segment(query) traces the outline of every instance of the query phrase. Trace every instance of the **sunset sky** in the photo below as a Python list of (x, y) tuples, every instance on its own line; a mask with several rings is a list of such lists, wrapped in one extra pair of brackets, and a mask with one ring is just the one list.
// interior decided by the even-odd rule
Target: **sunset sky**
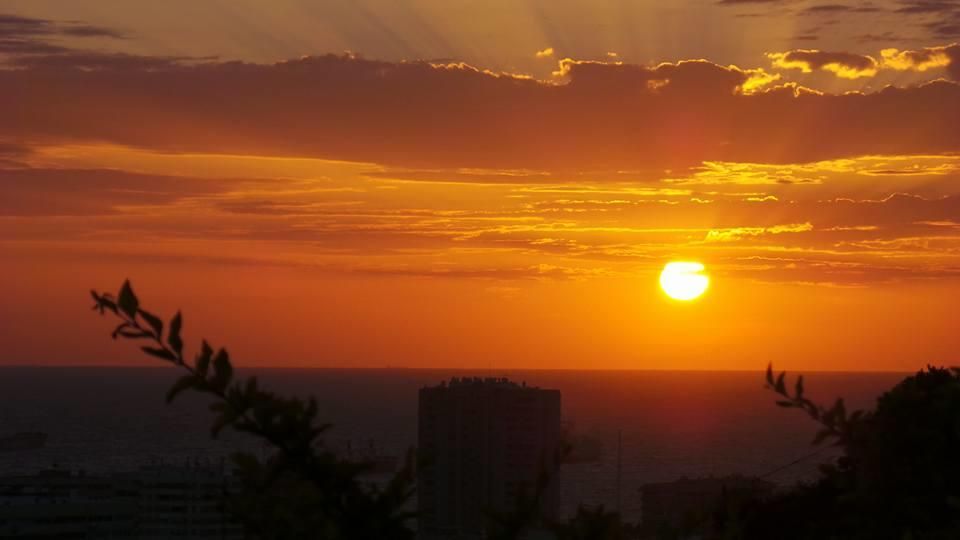
[[(654, 0), (165, 0), (0, 0), (0, 364), (147, 364), (132, 345), (109, 340), (110, 324), (89, 312), (89, 288), (113, 291), (129, 276), (146, 306), (168, 315), (182, 307), (189, 346), (203, 337), (230, 348), (238, 364), (283, 366), (652, 369), (763, 369), (769, 361), (791, 370), (905, 370), (960, 361), (960, 44), (960, 1)], [(671, 300), (659, 290), (658, 274), (667, 262), (702, 261), (712, 281), (706, 295), (690, 303)]]

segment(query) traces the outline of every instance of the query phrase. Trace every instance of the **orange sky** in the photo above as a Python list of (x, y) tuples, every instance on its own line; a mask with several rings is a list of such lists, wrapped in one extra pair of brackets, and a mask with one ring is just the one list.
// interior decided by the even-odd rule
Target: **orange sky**
[[(89, 287), (112, 291), (128, 276), (147, 305), (166, 314), (182, 307), (193, 342), (203, 336), (230, 347), (240, 365), (689, 369), (763, 369), (768, 361), (788, 369), (905, 370), (956, 361), (960, 261), (960, 45), (960, 5), (922, 0), (826, 3), (804, 1), (638, 2), (386, 2), (173, 2), (163, 5), (105, 0), (94, 4), (13, 0), (0, 13), (0, 345), (2, 364), (142, 364), (131, 347), (110, 342), (108, 324), (87, 312)], [(657, 287), (657, 274), (666, 262), (679, 259), (703, 261), (713, 281), (707, 295), (691, 304), (667, 300)]]

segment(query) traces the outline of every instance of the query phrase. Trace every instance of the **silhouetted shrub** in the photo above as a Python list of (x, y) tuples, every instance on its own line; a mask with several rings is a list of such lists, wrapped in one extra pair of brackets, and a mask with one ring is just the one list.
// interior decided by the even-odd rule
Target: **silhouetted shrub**
[(414, 516), (405, 508), (413, 493), (413, 454), (409, 452), (405, 465), (384, 489), (373, 487), (359, 477), (373, 465), (343, 459), (318, 445), (319, 438), (331, 425), (318, 421), (318, 408), (315, 400), (283, 397), (261, 389), (255, 377), (243, 379), (235, 376), (228, 352), (223, 348), (215, 350), (205, 340), (193, 362), (186, 360), (181, 332), (183, 319), (179, 312), (165, 325), (161, 319), (142, 308), (128, 281), (116, 296), (92, 292), (96, 311), (115, 314), (121, 321), (112, 336), (145, 341), (142, 352), (170, 363), (185, 372), (170, 389), (166, 397), (170, 402), (183, 391), (192, 390), (213, 398), (209, 409), (216, 415), (211, 430), (213, 437), (226, 428), (250, 435), (268, 443), (274, 452), (264, 460), (246, 452), (233, 455), (241, 490), (228, 498), (228, 507), (251, 538), (266, 540), (342, 539), (347, 540), (407, 540), (415, 537), (409, 522)]
[(833, 463), (822, 466), (820, 479), (756, 504), (742, 517), (745, 522), (744, 539), (772, 539), (935, 540), (960, 538), (960, 369), (929, 367), (909, 377), (878, 398), (875, 411), (847, 414), (841, 400), (828, 410), (804, 398), (801, 378), (792, 394), (786, 390), (783, 372), (775, 379), (770, 368), (767, 375), (768, 385), (784, 398), (777, 404), (790, 408), (800, 408), (823, 426), (815, 442), (831, 441), (842, 449), (842, 455)]

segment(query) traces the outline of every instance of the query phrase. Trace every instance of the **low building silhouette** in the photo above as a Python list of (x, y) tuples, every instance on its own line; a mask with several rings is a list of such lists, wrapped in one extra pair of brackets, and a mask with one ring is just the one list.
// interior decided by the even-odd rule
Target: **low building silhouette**
[(691, 479), (685, 478), (670, 482), (644, 484), (640, 489), (642, 498), (642, 528), (647, 532), (668, 530), (685, 534), (701, 534), (714, 512), (726, 504), (768, 494), (775, 488), (773, 483), (757, 478), (735, 475), (723, 477), (712, 477)]
[(153, 465), (133, 471), (103, 475), (90, 475), (62, 470), (50, 470), (31, 475), (0, 477), (0, 539), (12, 539), (157, 540), (175, 538), (188, 538), (196, 540), (238, 540), (243, 538), (241, 527), (229, 519), (223, 504), (224, 496), (234, 483), (232, 477), (223, 473), (220, 468), (201, 465)]
[(418, 446), (421, 464), (417, 481), (419, 529), (421, 539), (480, 538), (484, 536), (490, 514), (514, 510), (519, 496), (523, 493), (533, 495), (541, 472), (550, 473), (550, 481), (542, 498), (542, 511), (546, 517), (555, 517), (559, 507), (558, 464), (561, 441), (561, 395), (559, 391), (538, 388), (515, 383), (503, 378), (453, 378), (447, 383), (421, 389), (419, 393), (419, 411)]
[(136, 529), (138, 512), (136, 499), (123, 493), (113, 478), (94, 476), (61, 470), (47, 470), (34, 475), (14, 476), (0, 478), (0, 538), (47, 539), (102, 539), (109, 540), (138, 538)]

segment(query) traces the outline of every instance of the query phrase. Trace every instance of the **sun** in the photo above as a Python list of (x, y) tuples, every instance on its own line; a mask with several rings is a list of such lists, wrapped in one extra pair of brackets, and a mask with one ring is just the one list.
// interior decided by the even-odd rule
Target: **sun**
[(691, 301), (701, 296), (707, 290), (710, 280), (705, 271), (704, 265), (698, 262), (670, 262), (664, 268), (660, 275), (660, 285), (666, 295), (673, 299), (683, 301)]

